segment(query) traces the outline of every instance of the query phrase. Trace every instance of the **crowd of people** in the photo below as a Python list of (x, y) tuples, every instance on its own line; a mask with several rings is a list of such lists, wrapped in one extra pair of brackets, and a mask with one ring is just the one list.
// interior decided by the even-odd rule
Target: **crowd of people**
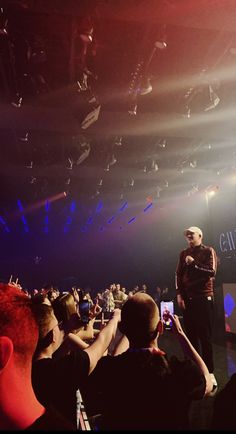
[[(87, 288), (84, 289), (79, 286), (72, 286), (69, 290), (65, 291), (59, 290), (58, 286), (51, 284), (46, 284), (41, 288), (30, 291), (23, 288), (22, 289), (26, 295), (32, 298), (45, 301), (43, 303), (52, 302), (61, 294), (65, 294), (69, 292), (74, 296), (76, 300), (83, 299), (89, 300), (90, 305), (97, 304), (102, 308), (102, 312), (107, 320), (115, 308), (121, 308), (124, 304), (128, 297), (137, 293), (137, 292), (146, 293), (149, 293), (160, 308), (160, 301), (171, 301), (174, 297), (174, 293), (171, 294), (169, 288), (166, 286), (161, 289), (158, 285), (152, 289), (148, 288), (147, 284), (134, 285), (130, 290), (118, 283), (111, 283), (103, 290), (91, 290)], [(19, 288), (20, 284), (18, 284)]]
[[(190, 247), (181, 252), (176, 272), (177, 280), (176, 286), (178, 303), (183, 310), (183, 326), (177, 314), (164, 310), (164, 319), (160, 315), (160, 303), (170, 301), (170, 294), (167, 287), (162, 291), (159, 287), (150, 295), (146, 284), (128, 291), (119, 284), (113, 284), (92, 298), (90, 293), (74, 286), (67, 291), (61, 292), (52, 285), (46, 285), (40, 290), (29, 293), (16, 282), (0, 283), (0, 430), (81, 430), (81, 407), (86, 409), (92, 430), (186, 430), (192, 427), (189, 422), (190, 406), (194, 400), (202, 400), (205, 396), (214, 397), (214, 407), (211, 424), (212, 429), (234, 429), (236, 424), (233, 402), (236, 391), (235, 374), (222, 390), (218, 391), (213, 372), (213, 357), (211, 349), (211, 317), (208, 310), (212, 308), (213, 288), (212, 283), (216, 270), (214, 250), (202, 244), (202, 231), (196, 227), (190, 227), (184, 233)], [(167, 322), (168, 316), (171, 321), (171, 330), (181, 349), (183, 357), (170, 356), (159, 347), (160, 337), (163, 332), (163, 320)], [(200, 329), (194, 319), (197, 315), (208, 318)], [(196, 313), (200, 302), (201, 312)], [(190, 316), (193, 323), (190, 327)], [(197, 339), (200, 335), (200, 346)]]

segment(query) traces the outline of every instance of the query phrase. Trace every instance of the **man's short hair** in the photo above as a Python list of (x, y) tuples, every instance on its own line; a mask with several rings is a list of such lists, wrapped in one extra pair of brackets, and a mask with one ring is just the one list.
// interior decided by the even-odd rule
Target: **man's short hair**
[(43, 339), (48, 333), (50, 330), (51, 323), (54, 312), (52, 306), (43, 303), (33, 302), (33, 310), (36, 321), (38, 325), (39, 331), (39, 340)]
[(39, 337), (37, 347), (35, 353), (36, 356), (41, 350), (46, 348), (51, 343), (52, 339), (52, 335), (50, 335), (51, 328), (51, 324), (54, 313), (52, 306), (42, 303), (33, 303), (33, 307), (34, 315), (38, 325), (39, 331)]
[(155, 302), (152, 297), (147, 294), (143, 293), (137, 293), (128, 299), (125, 303), (122, 309), (121, 314), (121, 327), (123, 332), (132, 342), (136, 342), (138, 346), (142, 345), (144, 343), (148, 343), (156, 337), (157, 330), (157, 326), (160, 318), (159, 315), (159, 310)]
[(38, 328), (32, 310), (32, 300), (27, 296), (18, 288), (8, 284), (0, 283), (0, 336), (5, 336), (12, 340), (14, 351), (14, 356), (19, 363), (24, 365), (31, 360), (37, 344), (38, 336)]

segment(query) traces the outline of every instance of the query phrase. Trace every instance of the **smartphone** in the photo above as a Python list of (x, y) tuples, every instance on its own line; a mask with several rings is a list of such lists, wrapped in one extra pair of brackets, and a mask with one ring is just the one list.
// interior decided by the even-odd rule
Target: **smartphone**
[(81, 320), (83, 324), (86, 324), (90, 321), (89, 320), (90, 302), (87, 300), (83, 300), (79, 301), (79, 311)]
[(172, 321), (169, 315), (171, 314), (173, 317), (174, 313), (174, 305), (173, 301), (167, 301), (169, 302), (161, 301), (160, 306), (161, 315), (161, 319), (163, 323), (165, 331), (166, 330), (171, 330), (172, 326)]

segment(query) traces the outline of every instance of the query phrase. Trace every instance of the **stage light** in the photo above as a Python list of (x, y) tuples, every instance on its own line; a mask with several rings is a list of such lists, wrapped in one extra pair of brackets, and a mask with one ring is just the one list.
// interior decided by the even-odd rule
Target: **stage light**
[(35, 257), (34, 258), (34, 264), (37, 265), (41, 262), (42, 258), (43, 257), (37, 256)]
[[(128, 208), (128, 202), (126, 201), (121, 207), (119, 210), (121, 213), (127, 206)], [(124, 196), (122, 192), (121, 196), (122, 195), (121, 199), (123, 199), (123, 195)]]
[(219, 96), (216, 93), (213, 89), (211, 85), (209, 83), (208, 87), (209, 95), (209, 104), (205, 107), (204, 111), (208, 111), (213, 109), (219, 104), (220, 100)]
[(157, 48), (161, 50), (163, 50), (167, 48), (167, 43), (164, 41), (156, 41), (154, 45), (156, 49)]
[(103, 203), (100, 201), (99, 201), (96, 208), (95, 212), (98, 213), (102, 210), (103, 206)]
[(151, 171), (157, 172), (159, 169), (157, 162), (154, 160), (152, 160), (151, 167)]
[(83, 92), (87, 90), (88, 88), (87, 79), (88, 75), (83, 72), (80, 78), (80, 80), (77, 80), (78, 89), (76, 90), (79, 92)]
[(139, 94), (141, 95), (145, 95), (151, 93), (153, 89), (152, 86), (151, 82), (149, 77), (146, 77), (142, 80), (141, 85), (139, 90)]
[(217, 194), (219, 190), (219, 186), (217, 185), (209, 185), (205, 190), (206, 198), (212, 197), (216, 195), (216, 192)]
[(32, 169), (33, 167), (33, 161), (31, 161), (28, 163), (27, 164), (25, 167), (29, 169)]
[(0, 35), (7, 36), (8, 34), (8, 29), (7, 31), (8, 23), (8, 19), (5, 13), (5, 11), (3, 7), (0, 7)]
[(190, 117), (192, 113), (198, 113), (202, 111), (205, 112), (209, 111), (217, 107), (220, 101), (220, 99), (216, 92), (220, 85), (220, 84), (217, 80), (213, 80), (210, 84), (206, 78), (205, 79), (206, 70), (203, 69), (199, 76), (199, 85), (189, 87), (183, 97), (184, 101), (184, 116)]
[(153, 205), (153, 203), (149, 203), (144, 209), (143, 211), (145, 212), (149, 210)]
[(122, 136), (116, 136), (114, 140), (114, 144), (117, 146), (121, 146), (122, 144)]
[(24, 231), (28, 233), (29, 231), (28, 224), (24, 214), (25, 214), (23, 206), (19, 198), (17, 201), (17, 205), (19, 209), (22, 223), (23, 223), (23, 227)]
[(189, 166), (192, 168), (196, 168), (197, 166), (197, 162), (198, 161), (194, 160), (189, 162)]
[(27, 132), (25, 132), (21, 134), (19, 138), (20, 141), (23, 142), (28, 142), (29, 137), (29, 133)]
[(70, 170), (74, 169), (73, 168), (73, 164), (74, 164), (72, 159), (69, 157), (68, 156), (66, 168)]
[[(88, 128), (90, 126), (95, 122), (97, 121), (100, 113), (101, 105), (98, 105), (90, 111), (86, 116), (82, 122), (81, 124), (81, 128), (84, 130)], [(90, 101), (91, 103), (91, 100)]]
[(93, 38), (93, 34), (94, 30), (91, 20), (89, 16), (83, 16), (79, 24), (78, 29), (79, 37), (86, 47), (86, 45), (92, 42)]
[(71, 203), (70, 208), (70, 212), (73, 213), (75, 211), (76, 207), (76, 202), (73, 200)]
[(82, 163), (89, 156), (90, 152), (90, 145), (87, 141), (85, 137), (83, 135), (80, 135), (72, 137), (72, 142), (70, 147), (67, 152), (67, 154), (69, 154), (67, 158), (67, 169), (72, 169), (74, 164), (78, 165)]
[(92, 224), (93, 222), (93, 216), (90, 215), (87, 220), (86, 224), (89, 225), (87, 224)]
[(81, 148), (82, 152), (78, 159), (77, 158), (76, 164), (78, 165), (80, 164), (89, 156), (91, 148), (90, 149), (90, 145), (89, 143), (85, 143), (81, 145)]
[(158, 142), (158, 146), (161, 148), (165, 148), (167, 144), (167, 140), (166, 139), (162, 139)]
[(107, 160), (106, 167), (105, 165), (104, 171), (110, 171), (110, 167), (116, 164), (117, 163), (117, 159), (114, 154), (110, 154), (109, 156), (108, 154)]
[(130, 109), (129, 107), (128, 113), (133, 116), (136, 116), (137, 114), (137, 103), (133, 103), (132, 105), (131, 103)]
[(115, 217), (116, 216), (112, 216), (107, 222), (109, 224), (110, 224), (114, 221)]
[(22, 104), (23, 99), (22, 96), (18, 93), (17, 92), (12, 102), (11, 101), (11, 105), (17, 108), (19, 108), (23, 105)]
[(136, 217), (131, 218), (128, 222), (128, 224), (130, 224), (136, 220)]
[(113, 153), (109, 162), (109, 166), (110, 166), (114, 165), (117, 161), (117, 160), (114, 154)]
[(10, 230), (7, 225), (6, 221), (0, 216), (0, 222), (2, 225), (6, 233), (7, 231), (9, 234)]
[(186, 113), (185, 115), (188, 120), (191, 116), (191, 110), (188, 106), (187, 108)]
[(216, 192), (212, 190), (213, 191), (210, 191), (207, 193), (209, 197), (213, 197), (216, 193)]
[(159, 198), (160, 198), (161, 194), (160, 194), (162, 190), (163, 189), (159, 186), (157, 186), (156, 189), (156, 197)]
[(84, 32), (79, 35), (81, 40), (85, 43), (89, 43), (92, 42), (93, 38), (92, 36), (93, 30), (92, 28), (90, 31), (91, 32), (84, 33), (86, 32)]
[(97, 188), (94, 194), (92, 194), (91, 199), (95, 199), (96, 197), (100, 195), (100, 192), (98, 188)]

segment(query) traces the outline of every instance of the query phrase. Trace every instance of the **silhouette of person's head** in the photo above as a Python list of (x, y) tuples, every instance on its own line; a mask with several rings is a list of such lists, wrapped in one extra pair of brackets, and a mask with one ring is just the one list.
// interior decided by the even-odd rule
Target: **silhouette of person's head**
[(131, 346), (136, 348), (149, 347), (153, 343), (160, 332), (162, 332), (162, 325), (159, 314), (159, 310), (153, 298), (147, 294), (143, 293), (138, 293), (127, 300), (122, 309), (121, 314), (121, 322), (119, 325), (121, 332), (125, 334), (129, 340)]

